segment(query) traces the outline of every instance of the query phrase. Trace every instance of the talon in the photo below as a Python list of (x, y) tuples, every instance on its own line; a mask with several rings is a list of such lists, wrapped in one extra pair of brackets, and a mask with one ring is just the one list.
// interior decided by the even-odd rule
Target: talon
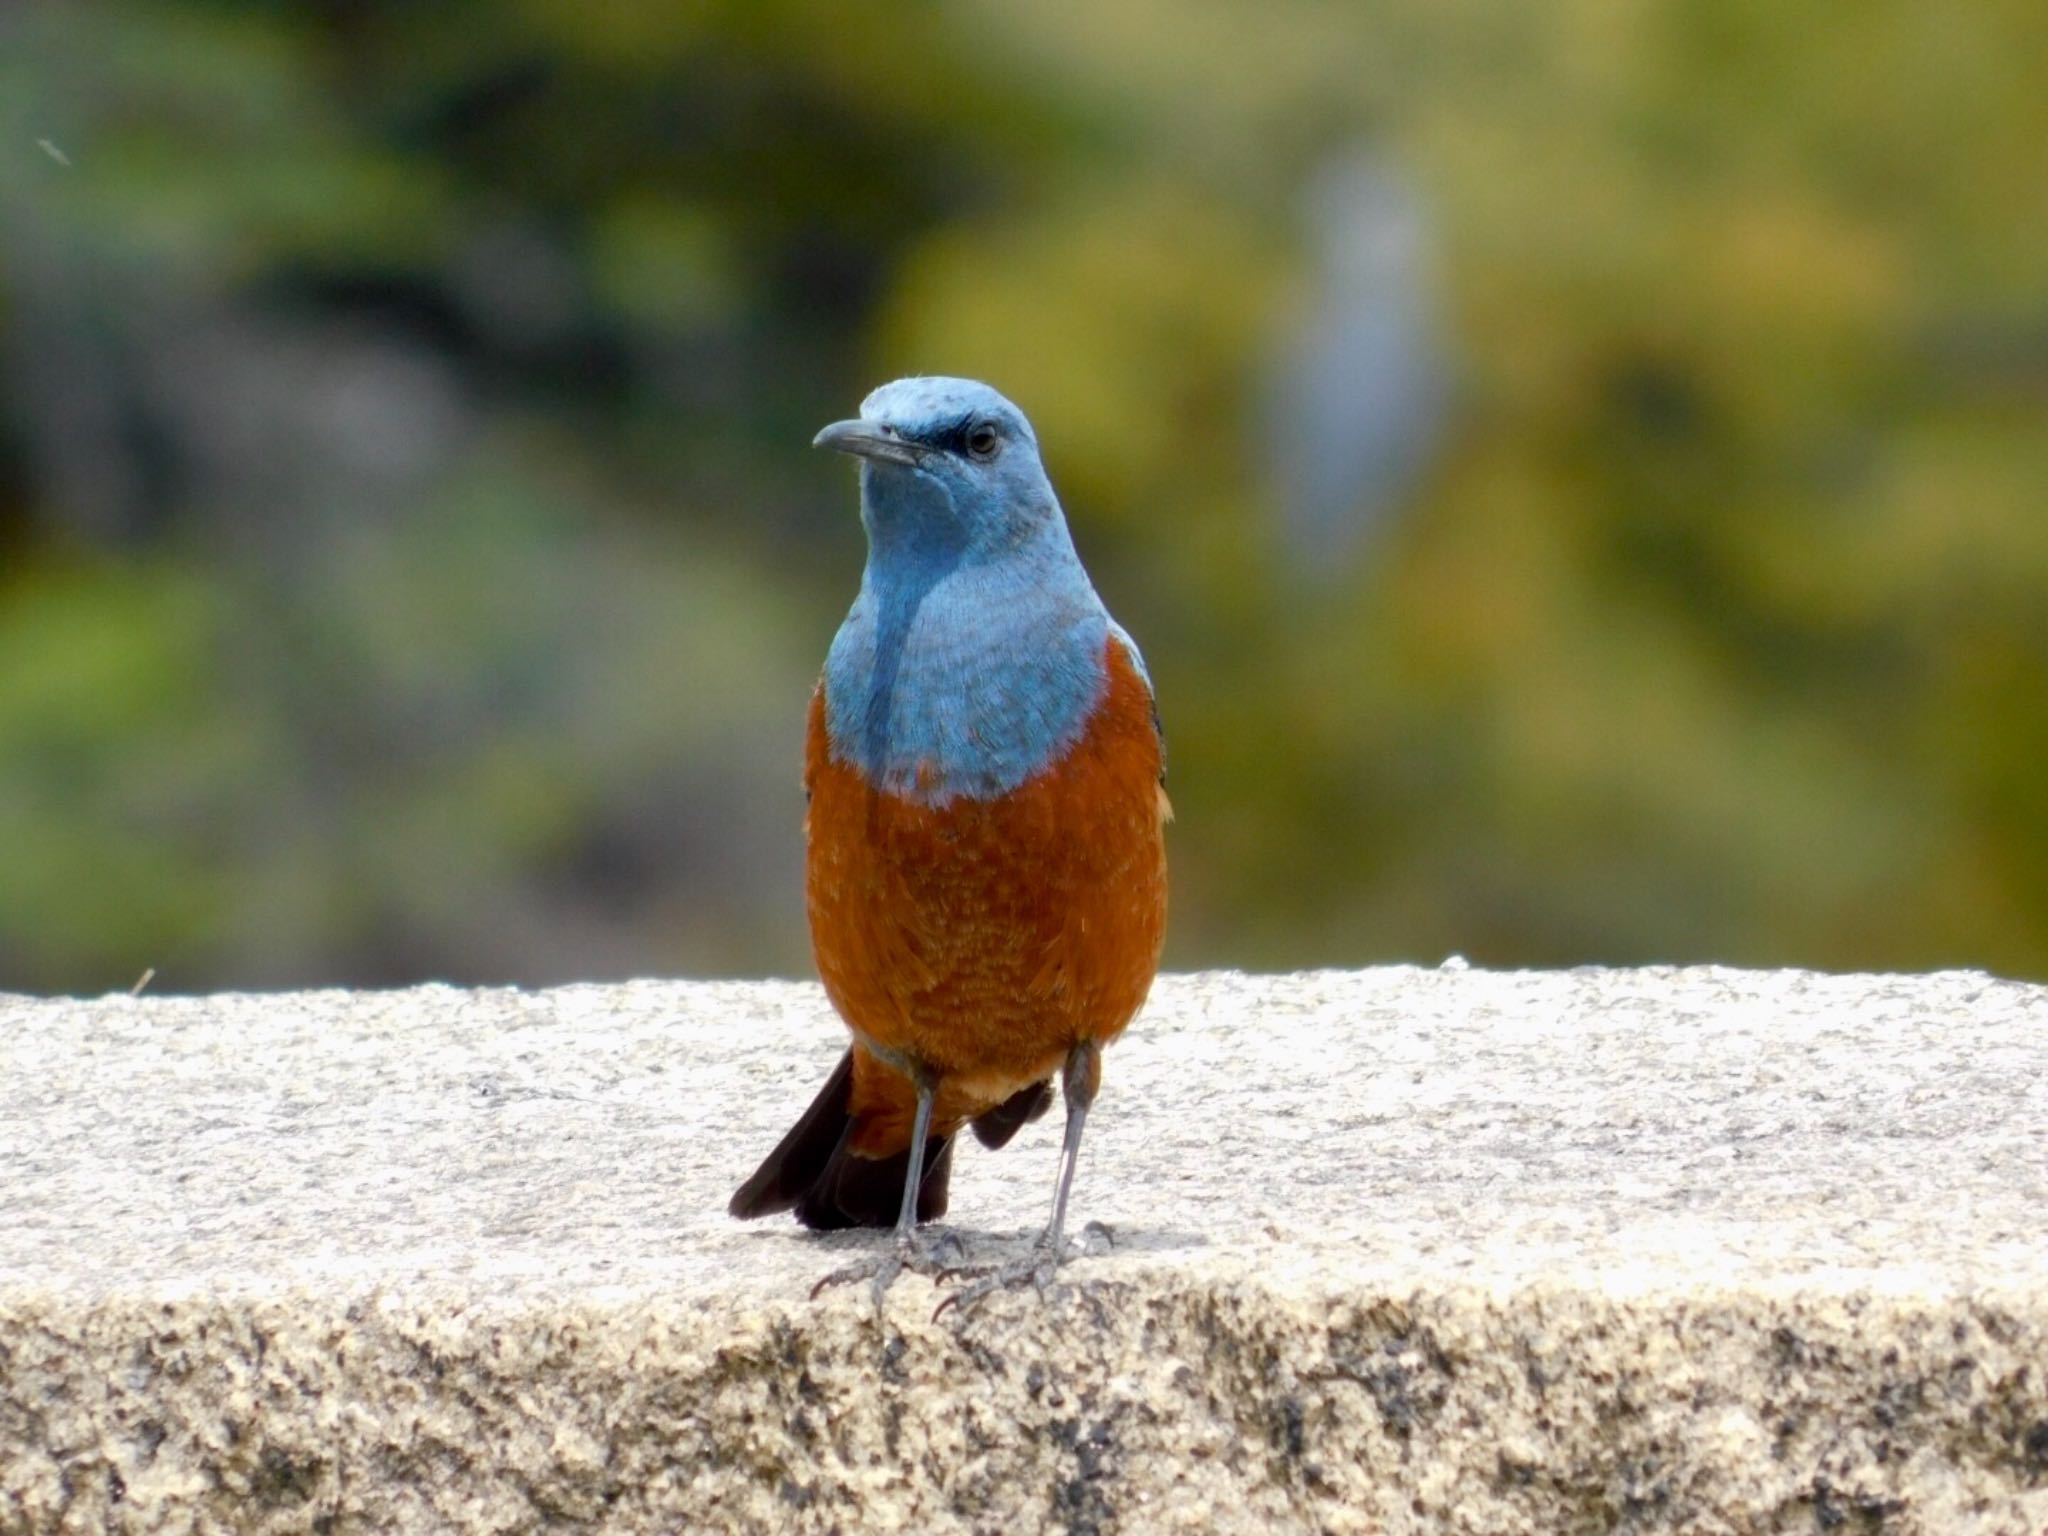
[(959, 1239), (951, 1233), (935, 1234), (928, 1245), (908, 1234), (897, 1238), (881, 1253), (831, 1271), (814, 1284), (809, 1297), (814, 1302), (830, 1287), (864, 1281), (872, 1281), (875, 1306), (880, 1309), (891, 1286), (906, 1271), (925, 1275), (936, 1284), (953, 1270), (932, 1262), (932, 1250), (943, 1246), (958, 1245)]
[(810, 1299), (815, 1301), (827, 1288), (867, 1280), (872, 1282), (874, 1303), (879, 1309), (889, 1288), (905, 1267), (896, 1255), (892, 1254), (881, 1260), (847, 1266), (829, 1273), (811, 1288)]
[(949, 1309), (955, 1309), (963, 1316), (999, 1290), (1021, 1288), (1028, 1284), (1033, 1288), (1042, 1302), (1048, 1301), (1058, 1286), (1057, 1280), (1059, 1265), (1057, 1258), (1037, 1251), (1029, 1256), (1005, 1265), (981, 1268), (972, 1283), (962, 1286), (947, 1296), (932, 1313), (934, 1322)]
[(840, 1285), (849, 1284), (876, 1276), (878, 1272), (878, 1266), (871, 1263), (861, 1263), (841, 1267), (826, 1274), (815, 1283), (810, 1292), (810, 1299), (814, 1301), (827, 1289)]

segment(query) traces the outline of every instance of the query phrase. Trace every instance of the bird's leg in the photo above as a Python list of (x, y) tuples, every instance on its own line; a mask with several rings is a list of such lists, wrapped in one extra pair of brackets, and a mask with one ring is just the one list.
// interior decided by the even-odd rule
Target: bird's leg
[(1092, 1040), (1081, 1040), (1071, 1047), (1062, 1071), (1062, 1088), (1067, 1107), (1067, 1117), (1050, 1221), (1025, 1258), (987, 1272), (945, 1299), (933, 1316), (955, 1307), (964, 1313), (998, 1289), (1014, 1288), (1028, 1282), (1044, 1293), (1063, 1258), (1063, 1232), (1086, 1117), (1100, 1084), (1100, 1047)]
[(916, 1098), (902, 1199), (891, 1248), (878, 1258), (860, 1261), (829, 1273), (812, 1287), (813, 1300), (828, 1287), (871, 1278), (875, 1304), (879, 1308), (887, 1291), (907, 1265), (914, 1268), (922, 1257), (916, 1236), (917, 1209), (924, 1173), (924, 1158), (938, 1080), (937, 1075), (920, 1066), (909, 1072)]
[(907, 1253), (914, 1247), (917, 1207), (924, 1171), (925, 1146), (931, 1120), (937, 1079), (928, 1071), (918, 1070), (912, 1077), (916, 1098), (904, 1186), (895, 1233), (898, 1250)]
[(1063, 1231), (1085, 1120), (1100, 1084), (1100, 1049), (1092, 1040), (1082, 1040), (1070, 1049), (1062, 1073), (1062, 1089), (1068, 1111), (1050, 1221), (1037, 1246), (1048, 1251), (1055, 1267), (1063, 1256)]

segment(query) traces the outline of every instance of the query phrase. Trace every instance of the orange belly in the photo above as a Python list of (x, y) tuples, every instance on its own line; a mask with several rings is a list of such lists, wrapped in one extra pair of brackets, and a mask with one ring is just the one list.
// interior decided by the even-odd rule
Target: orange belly
[[(1114, 638), (1107, 645), (1108, 685), (1080, 741), (1051, 768), (1000, 799), (925, 806), (881, 793), (829, 752), (821, 690), (812, 699), (806, 757), (807, 903), (814, 951), (827, 994), (864, 1047), (919, 1063), (939, 1078), (932, 1130), (940, 1135), (1058, 1070), (1072, 1044), (1117, 1036), (1141, 1005), (1158, 966), (1166, 907), (1161, 751), (1148, 689)], [(865, 1157), (887, 1156), (907, 1145), (915, 1097), (907, 1078), (868, 1049), (856, 1048), (851, 1112), (856, 1123), (852, 1149)]]

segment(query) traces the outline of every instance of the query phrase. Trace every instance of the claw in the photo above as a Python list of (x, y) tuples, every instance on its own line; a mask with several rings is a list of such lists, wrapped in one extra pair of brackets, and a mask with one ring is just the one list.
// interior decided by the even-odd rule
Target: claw
[(905, 1267), (902, 1255), (893, 1250), (880, 1258), (858, 1261), (828, 1273), (816, 1282), (810, 1291), (810, 1299), (815, 1301), (828, 1289), (841, 1285), (858, 1283), (864, 1280), (872, 1281), (874, 1303), (879, 1311), (888, 1290)]
[(1033, 1286), (1042, 1301), (1047, 1300), (1056, 1280), (1059, 1259), (1041, 1248), (1025, 1258), (1006, 1265), (983, 1268), (973, 1282), (954, 1291), (942, 1300), (931, 1315), (935, 1323), (948, 1309), (957, 1309), (962, 1317), (999, 1290), (1020, 1288), (1028, 1282)]
[(935, 1282), (951, 1271), (933, 1261), (934, 1251), (947, 1247), (962, 1249), (961, 1240), (951, 1232), (934, 1233), (927, 1244), (913, 1236), (899, 1237), (883, 1253), (857, 1260), (828, 1273), (817, 1281), (811, 1289), (810, 1297), (814, 1302), (828, 1289), (840, 1285), (871, 1281), (874, 1306), (881, 1311), (888, 1290), (905, 1271), (923, 1274)]

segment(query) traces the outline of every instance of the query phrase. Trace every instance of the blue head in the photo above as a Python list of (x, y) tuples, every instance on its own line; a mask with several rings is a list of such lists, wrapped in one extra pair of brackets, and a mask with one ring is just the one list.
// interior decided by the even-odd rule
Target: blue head
[(861, 457), (862, 518), (870, 542), (871, 558), (894, 566), (1000, 558), (1046, 536), (1066, 543), (1063, 517), (1039, 457), (1035, 434), (1021, 411), (993, 389), (974, 381), (946, 378), (908, 378), (880, 387), (863, 400), (860, 419), (826, 426), (813, 443)]
[(909, 378), (886, 385), (867, 396), (859, 419), (827, 426), (814, 441), (861, 459), (861, 513), (870, 546), (860, 593), (833, 643), (825, 674), (827, 724), (835, 758), (853, 763), (879, 788), (927, 803), (1002, 795), (1057, 761), (1076, 741), (1105, 684), (1103, 645), (1114, 627), (1079, 563), (1028, 421), (1014, 405), (984, 383), (950, 378)]

